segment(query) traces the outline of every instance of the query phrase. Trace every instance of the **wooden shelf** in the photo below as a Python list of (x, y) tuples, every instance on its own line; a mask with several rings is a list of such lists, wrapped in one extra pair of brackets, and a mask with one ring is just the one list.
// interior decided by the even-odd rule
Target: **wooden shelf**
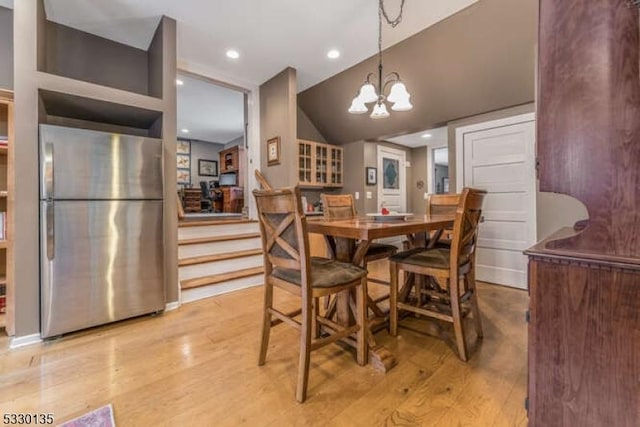
[(3, 144), (0, 144), (0, 155), (9, 153), (8, 152), (8, 146)]
[(8, 241), (6, 240), (0, 240), (0, 249), (3, 249), (7, 248), (8, 244)]

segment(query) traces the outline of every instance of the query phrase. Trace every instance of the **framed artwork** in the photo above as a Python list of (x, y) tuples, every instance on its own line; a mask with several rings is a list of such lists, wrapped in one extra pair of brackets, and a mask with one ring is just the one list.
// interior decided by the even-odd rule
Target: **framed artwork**
[(218, 161), (213, 160), (198, 159), (198, 174), (201, 176), (210, 176), (215, 177), (219, 175), (218, 168)]
[(182, 169), (190, 169), (190, 155), (186, 154), (177, 154), (177, 168)]
[(267, 140), (267, 162), (268, 166), (276, 165), (280, 163), (280, 151), (281, 147), (280, 140), (280, 136)]
[(383, 189), (399, 189), (399, 170), (400, 164), (399, 160), (388, 158), (383, 158), (383, 169), (382, 173), (383, 179)]
[(373, 167), (366, 167), (366, 185), (377, 185), (377, 168)]
[(191, 151), (190, 148), (190, 141), (182, 140), (178, 140), (177, 143), (177, 153), (180, 154), (185, 154), (190, 155)]
[(177, 183), (180, 184), (186, 185), (190, 185), (191, 183), (190, 169), (177, 169)]

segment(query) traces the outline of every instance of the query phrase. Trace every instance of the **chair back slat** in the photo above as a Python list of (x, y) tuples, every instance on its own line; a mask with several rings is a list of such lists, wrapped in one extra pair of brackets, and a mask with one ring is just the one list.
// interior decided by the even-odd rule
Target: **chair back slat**
[(254, 173), (256, 178), (258, 182), (264, 190), (270, 190), (274, 189), (272, 187), (264, 175), (257, 169), (255, 169)]
[(452, 272), (462, 266), (469, 262), (474, 263), (475, 259), (475, 251), (477, 246), (478, 228), (482, 215), (482, 205), (487, 192), (482, 190), (465, 187), (460, 196), (460, 200), (456, 211), (451, 248), (451, 266)]
[(307, 279), (309, 268), (309, 249), (308, 236), (306, 230), (306, 219), (303, 213), (299, 187), (292, 189), (264, 190), (254, 190), (253, 192), (256, 202), (261, 233), (264, 256), (265, 273), (268, 277), (275, 268), (281, 268), (300, 271), (303, 285), (303, 292), (309, 291), (310, 283)]
[[(461, 194), (429, 194), (427, 198), (427, 204), (426, 213), (429, 215), (448, 215), (455, 214), (460, 201)], [(428, 234), (429, 240), (436, 238), (447, 243), (450, 237), (453, 233), (453, 228), (448, 228), (442, 231), (444, 232), (434, 231)]]
[[(337, 195), (321, 194), (321, 199), (323, 204), (324, 216), (327, 219), (346, 219), (355, 218), (357, 215), (354, 199), (351, 194)], [(327, 239), (329, 244), (334, 255), (338, 253), (353, 253), (355, 250), (355, 245), (356, 243), (354, 239), (340, 238)]]

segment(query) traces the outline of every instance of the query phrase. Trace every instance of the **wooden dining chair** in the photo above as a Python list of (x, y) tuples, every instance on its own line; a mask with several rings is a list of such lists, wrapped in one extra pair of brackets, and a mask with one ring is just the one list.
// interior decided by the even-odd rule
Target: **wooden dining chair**
[[(399, 309), (405, 310), (429, 317), (452, 323), (459, 356), (463, 361), (468, 361), (468, 353), (463, 325), (464, 318), (472, 313), (478, 340), (483, 336), (481, 320), (476, 289), (474, 267), (479, 223), (481, 218), (481, 210), (486, 191), (466, 188), (462, 192), (455, 216), (451, 248), (437, 247), (428, 249), (419, 248), (399, 253), (390, 258), (391, 285), (390, 296), (390, 332), (393, 337), (397, 335)], [(417, 305), (410, 304), (406, 301), (398, 301), (398, 278), (400, 270), (415, 274), (419, 280), (411, 281), (406, 285), (416, 287), (416, 297)], [(427, 300), (423, 303), (422, 295), (423, 289), (418, 285), (425, 276), (429, 277), (437, 286), (436, 290), (424, 290), (427, 294)]]
[[(426, 213), (432, 215), (455, 214), (460, 200), (460, 194), (428, 194), (427, 201)], [(453, 233), (452, 229), (434, 231), (429, 234), (427, 246), (432, 247), (437, 245), (447, 247), (451, 246), (451, 237)]]
[[(309, 254), (309, 241), (305, 216), (301, 203), (300, 189), (254, 190), (262, 239), (264, 258), (264, 302), (262, 330), (258, 366), (265, 363), (271, 327), (284, 322), (300, 331), (300, 349), (296, 398), (301, 403), (306, 397), (311, 351), (356, 334), (357, 348), (357, 362), (364, 366), (368, 361), (366, 333), (367, 312), (366, 307), (367, 287), (366, 270), (351, 264), (322, 258), (311, 258)], [(356, 290), (356, 324), (344, 327), (321, 316), (319, 310), (319, 298), (352, 289)], [(274, 286), (301, 297), (301, 308), (292, 312), (284, 313), (273, 306)], [(319, 337), (317, 325), (321, 325), (328, 336)], [(301, 315), (301, 321), (294, 319)]]
[[(323, 203), (324, 215), (325, 219), (342, 219), (355, 218), (357, 214), (353, 197), (351, 194), (337, 195), (321, 194), (321, 198)], [(362, 267), (366, 270), (369, 262), (388, 258), (397, 252), (397, 246), (374, 242), (370, 245), (364, 258)], [(330, 247), (335, 255), (339, 251), (347, 250), (352, 253), (356, 243), (354, 239), (337, 238), (333, 239), (335, 246)], [(389, 285), (390, 282), (374, 278), (367, 279), (374, 283)]]

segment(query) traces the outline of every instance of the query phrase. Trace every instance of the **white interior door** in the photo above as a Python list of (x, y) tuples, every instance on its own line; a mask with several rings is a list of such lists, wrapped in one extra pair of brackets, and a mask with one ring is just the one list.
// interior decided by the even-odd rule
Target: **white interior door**
[(378, 180), (378, 212), (384, 205), (389, 211), (406, 212), (406, 155), (405, 151), (395, 149), (378, 145), (378, 169), (379, 173)]
[(458, 179), (458, 190), (465, 186), (483, 189), (488, 192), (483, 208), (484, 222), (480, 225), (477, 255), (476, 278), (480, 280), (525, 289), (527, 285), (527, 263), (523, 251), (536, 242), (536, 198), (535, 163), (535, 122), (531, 114), (518, 119), (495, 122), (478, 125), (462, 131), (462, 154), (462, 161), (463, 180)]

